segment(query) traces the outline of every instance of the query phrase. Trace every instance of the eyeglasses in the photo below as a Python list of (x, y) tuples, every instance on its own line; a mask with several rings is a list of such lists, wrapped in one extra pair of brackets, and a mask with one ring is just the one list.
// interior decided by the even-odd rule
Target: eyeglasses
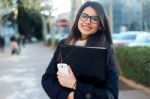
[(81, 13), (80, 16), (80, 20), (83, 21), (87, 21), (90, 17), (90, 22), (95, 24), (99, 22), (99, 17), (97, 16), (89, 16), (89, 15), (85, 13)]

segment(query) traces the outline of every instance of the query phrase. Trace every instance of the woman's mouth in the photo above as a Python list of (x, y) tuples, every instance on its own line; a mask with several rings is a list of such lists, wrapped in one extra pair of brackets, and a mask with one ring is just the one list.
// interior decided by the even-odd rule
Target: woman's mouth
[(86, 30), (91, 30), (92, 28), (88, 26), (84, 26), (82, 27)]

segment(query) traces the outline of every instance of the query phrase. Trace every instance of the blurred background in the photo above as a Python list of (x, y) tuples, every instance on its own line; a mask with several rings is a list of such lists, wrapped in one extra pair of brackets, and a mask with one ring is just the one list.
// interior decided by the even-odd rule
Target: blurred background
[[(150, 34), (150, 0), (0, 0), (0, 70), (0, 99), (48, 99), (40, 84), (42, 75), (45, 71), (52, 57), (54, 51), (59, 41), (67, 36), (71, 28), (76, 16), (77, 11), (84, 2), (89, 1), (96, 1), (100, 3), (105, 7), (108, 17), (110, 24), (115, 49), (118, 63), (118, 67), (120, 72), (120, 99), (150, 99)], [(138, 88), (136, 84), (140, 84), (140, 88), (138, 85)], [(134, 84), (130, 84), (133, 82)]]
[[(51, 40), (53, 44), (55, 40), (59, 40), (65, 37), (68, 33), (72, 25), (77, 12), (79, 8), (84, 2), (89, 1), (87, 0), (35, 0), (0, 0), (1, 1), (0, 6), (0, 34), (5, 40), (6, 44), (10, 44), (10, 38), (13, 36), (20, 36), (25, 38), (26, 42), (31, 42), (37, 40), (37, 41), (42, 40), (46, 41), (44, 42), (49, 44)], [(149, 17), (150, 13), (149, 8), (150, 0), (98, 0), (92, 0), (102, 3), (102, 4), (106, 9), (110, 23), (112, 33), (116, 34), (127, 31), (142, 31), (149, 32), (150, 30), (150, 19)]]

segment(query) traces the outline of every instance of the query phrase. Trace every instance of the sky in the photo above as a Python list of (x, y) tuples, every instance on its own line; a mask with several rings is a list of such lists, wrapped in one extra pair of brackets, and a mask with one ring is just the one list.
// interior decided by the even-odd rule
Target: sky
[(56, 16), (62, 13), (69, 12), (70, 12), (71, 8), (71, 2), (70, 1), (72, 0), (53, 0), (52, 3), (53, 1), (53, 6), (55, 10), (53, 11), (52, 15)]

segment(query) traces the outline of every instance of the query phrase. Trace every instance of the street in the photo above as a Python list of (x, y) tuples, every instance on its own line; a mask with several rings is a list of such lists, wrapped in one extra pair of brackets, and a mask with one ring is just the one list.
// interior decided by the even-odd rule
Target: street
[(35, 44), (31, 45), (31, 44), (28, 45), (24, 48), (22, 48), (22, 53), (19, 55), (10, 56), (10, 51), (6, 49), (6, 55), (1, 55), (0, 60), (0, 99), (48, 99), (47, 95), (46, 94), (43, 90), (41, 84), (41, 78), (43, 73), (44, 73), (47, 66), (51, 58), (51, 52), (50, 48), (46, 48), (45, 46), (40, 43), (41, 44)]
[[(27, 44), (23, 49), (22, 47), (22, 51), (20, 55), (15, 55), (11, 56), (10, 54), (10, 50), (7, 48), (5, 53), (0, 53), (0, 95), (0, 99), (49, 99), (48, 97), (42, 88), (41, 83), (41, 79), (42, 75), (45, 71), (51, 59), (53, 52), (53, 51), (50, 47), (46, 47), (43, 43), (35, 43), (31, 44)], [(136, 90), (126, 85), (122, 82), (120, 84), (120, 90), (119, 99), (150, 99), (150, 94), (144, 92), (139, 90)]]

